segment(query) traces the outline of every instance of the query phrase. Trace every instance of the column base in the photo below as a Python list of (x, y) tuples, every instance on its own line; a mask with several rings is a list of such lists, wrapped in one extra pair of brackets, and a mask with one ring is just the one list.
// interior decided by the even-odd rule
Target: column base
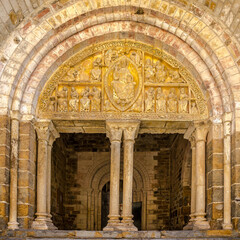
[(202, 216), (205, 216), (205, 212), (204, 214), (201, 214), (201, 216), (197, 217), (197, 215), (193, 224), (193, 230), (205, 230), (210, 229), (210, 227), (209, 223), (205, 217)]
[(193, 221), (189, 221), (187, 225), (183, 227), (183, 230), (192, 230), (193, 229), (193, 225), (194, 225)]
[(49, 218), (51, 217), (47, 218), (46, 222), (47, 220), (47, 225), (49, 230), (57, 230), (58, 229), (53, 223), (51, 218)]
[(137, 227), (133, 224), (133, 219), (132, 221), (133, 215), (129, 215), (131, 216), (122, 216), (121, 226), (121, 230), (124, 231), (138, 231)]
[(191, 214), (190, 217), (191, 217), (187, 225), (183, 227), (183, 230), (192, 230), (193, 228), (194, 223), (195, 219), (195, 215), (193, 214)]
[(232, 230), (233, 228), (232, 224), (230, 223), (231, 224), (227, 223), (223, 223), (222, 226), (223, 229), (226, 230)]
[(51, 218), (44, 214), (41, 214), (41, 215), (37, 213), (36, 215), (37, 215), (36, 219), (33, 221), (32, 225), (32, 229), (41, 230), (53, 230), (57, 229), (52, 222)]
[(19, 229), (18, 225), (20, 224), (17, 222), (8, 222), (8, 229), (10, 230), (14, 230)]

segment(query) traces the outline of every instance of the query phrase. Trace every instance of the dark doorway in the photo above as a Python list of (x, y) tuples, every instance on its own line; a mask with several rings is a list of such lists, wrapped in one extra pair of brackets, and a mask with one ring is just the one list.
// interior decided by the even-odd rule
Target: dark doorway
[(141, 215), (142, 211), (142, 202), (133, 202), (132, 209), (132, 213), (134, 217), (134, 225), (139, 229), (137, 230), (141, 230), (141, 217), (142, 213)]

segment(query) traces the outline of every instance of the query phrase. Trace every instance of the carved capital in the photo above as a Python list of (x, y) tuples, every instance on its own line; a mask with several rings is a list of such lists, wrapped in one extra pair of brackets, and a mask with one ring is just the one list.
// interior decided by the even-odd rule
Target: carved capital
[(59, 135), (55, 127), (51, 121), (39, 121), (34, 124), (34, 126), (39, 140), (43, 140), (48, 142), (50, 140), (51, 134), (53, 138), (54, 139), (53, 141), (57, 138), (55, 137), (59, 137)]
[(139, 128), (139, 123), (137, 126), (133, 126), (125, 127), (124, 130), (124, 141), (128, 141), (130, 140), (135, 141), (133, 140), (137, 137)]
[(196, 142), (201, 141), (206, 141), (206, 137), (209, 130), (209, 125), (206, 123), (202, 122), (198, 122), (196, 123), (195, 124), (196, 129), (195, 132), (195, 136)]
[(121, 142), (122, 134), (122, 128), (120, 127), (118, 122), (108, 122), (107, 120), (106, 124), (106, 128), (107, 136), (110, 140), (110, 142), (115, 142), (113, 141)]
[(196, 146), (196, 142), (195, 131), (194, 131), (188, 140), (190, 141), (191, 147), (191, 148), (195, 148)]

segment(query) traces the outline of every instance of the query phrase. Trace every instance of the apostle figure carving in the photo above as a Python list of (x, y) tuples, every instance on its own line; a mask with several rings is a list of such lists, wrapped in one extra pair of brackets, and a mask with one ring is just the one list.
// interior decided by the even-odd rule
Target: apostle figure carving
[(67, 87), (63, 87), (63, 89), (62, 90), (58, 92), (57, 96), (58, 100), (57, 99), (58, 107), (58, 111), (61, 112), (67, 112), (68, 108), (67, 100), (68, 94), (68, 89)]
[(148, 112), (154, 112), (154, 104), (155, 92), (154, 88), (150, 88), (146, 91), (145, 98), (145, 111)]
[(177, 111), (177, 99), (176, 90), (173, 88), (171, 88), (169, 93), (168, 98), (167, 108), (168, 112), (171, 112), (176, 113)]
[(105, 64), (106, 66), (110, 66), (111, 63), (115, 61), (118, 57), (118, 53), (116, 49), (109, 49), (105, 54)]
[(52, 95), (49, 99), (48, 111), (53, 112), (55, 111), (55, 97), (53, 96)]
[(192, 102), (191, 105), (191, 113), (194, 114), (198, 114), (198, 110), (196, 104), (196, 102)]
[(154, 83), (154, 79), (155, 73), (154, 68), (152, 62), (152, 60), (148, 58), (147, 60), (146, 58), (145, 67), (145, 82), (150, 83)]
[(130, 58), (138, 67), (141, 66), (141, 52), (137, 51), (139, 52), (135, 51), (132, 51), (130, 55)]
[(101, 57), (100, 59), (99, 57), (95, 59), (93, 63), (93, 67), (91, 71), (91, 81), (98, 82), (102, 81), (101, 80), (102, 75), (101, 64), (101, 60), (102, 62)]
[(166, 73), (165, 67), (164, 65), (159, 62), (161, 61), (157, 61), (155, 65), (156, 77), (156, 81), (157, 83), (161, 83), (165, 82), (167, 74)]
[(99, 112), (101, 108), (101, 90), (98, 88), (94, 86), (92, 90), (91, 96), (92, 94), (92, 99), (91, 104), (92, 102), (91, 109), (92, 111)]
[(185, 89), (183, 88), (180, 89), (179, 104), (179, 113), (187, 113), (188, 111), (188, 101), (189, 97), (188, 96), (185, 92)]
[(126, 59), (122, 59), (119, 63), (117, 63), (114, 69), (113, 76), (113, 81), (111, 82), (113, 93), (113, 98), (116, 103), (121, 105), (123, 106), (129, 103), (133, 100), (135, 93), (135, 86), (136, 84), (133, 79), (133, 75), (131, 73), (128, 68), (128, 62)]
[(71, 81), (76, 81), (78, 77), (78, 71), (76, 69), (72, 68), (67, 72), (67, 75), (65, 79), (67, 80), (65, 81), (73, 82)]
[(158, 88), (157, 90), (156, 101), (156, 111), (159, 112), (166, 112), (166, 97), (162, 90), (162, 88)]
[(69, 103), (70, 111), (73, 112), (78, 112), (79, 104), (79, 95), (74, 86), (73, 88), (72, 86), (71, 91), (71, 100), (70, 98)]
[(80, 101), (80, 111), (83, 112), (89, 112), (90, 110), (90, 98), (89, 100), (90, 92), (90, 88), (88, 87), (84, 87), (86, 88), (82, 91), (81, 95), (82, 97)]

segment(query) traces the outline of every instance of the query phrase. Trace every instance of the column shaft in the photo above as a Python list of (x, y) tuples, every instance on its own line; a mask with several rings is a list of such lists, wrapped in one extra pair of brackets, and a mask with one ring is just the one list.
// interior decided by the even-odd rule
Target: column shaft
[(225, 114), (224, 131), (224, 213), (223, 226), (222, 224), (223, 229), (232, 229), (231, 216), (231, 124), (230, 119), (225, 119), (229, 116)]
[(190, 219), (188, 223), (183, 229), (186, 230), (192, 230), (193, 228), (193, 224), (195, 219), (196, 205), (196, 148), (195, 137), (193, 136), (191, 136), (189, 140), (191, 142), (192, 156), (192, 161), (191, 178), (191, 210)]
[(195, 171), (196, 176), (196, 204), (195, 219), (193, 229), (208, 229), (211, 227), (210, 226), (205, 216), (206, 215), (205, 208), (206, 204), (205, 203), (205, 147), (206, 137), (208, 130), (207, 126), (205, 125), (201, 125), (196, 127), (196, 173)]
[(120, 171), (120, 155), (121, 147), (122, 129), (118, 126), (119, 124), (115, 122), (107, 122), (107, 136), (109, 137), (111, 144), (111, 152), (110, 173), (110, 192), (109, 213), (108, 218), (109, 218), (107, 226), (102, 230), (106, 231), (110, 231), (119, 230), (118, 228), (120, 223), (119, 206), (119, 193)]
[(122, 222), (127, 223), (131, 223), (133, 222), (132, 217), (133, 217), (132, 212), (132, 192), (133, 172), (133, 159), (134, 141), (132, 140), (124, 140), (124, 162), (123, 181), (123, 209), (122, 218), (123, 218)]
[(109, 217), (109, 222), (113, 222), (118, 223), (120, 215), (119, 214), (119, 190), (120, 170), (120, 147), (121, 143), (117, 141), (113, 141), (111, 144), (111, 161), (110, 180), (110, 198)]
[(38, 166), (37, 173), (37, 211), (36, 215), (38, 216), (37, 218), (42, 220), (46, 220), (47, 214), (47, 206), (46, 202), (47, 190), (47, 141), (42, 139), (40, 139), (38, 143), (38, 161), (37, 168)]
[(17, 200), (18, 188), (17, 184), (18, 180), (18, 150), (19, 130), (19, 120), (13, 118), (11, 122), (11, 147), (10, 176), (10, 203), (8, 229), (14, 230), (19, 228), (18, 227), (19, 223), (17, 221)]

